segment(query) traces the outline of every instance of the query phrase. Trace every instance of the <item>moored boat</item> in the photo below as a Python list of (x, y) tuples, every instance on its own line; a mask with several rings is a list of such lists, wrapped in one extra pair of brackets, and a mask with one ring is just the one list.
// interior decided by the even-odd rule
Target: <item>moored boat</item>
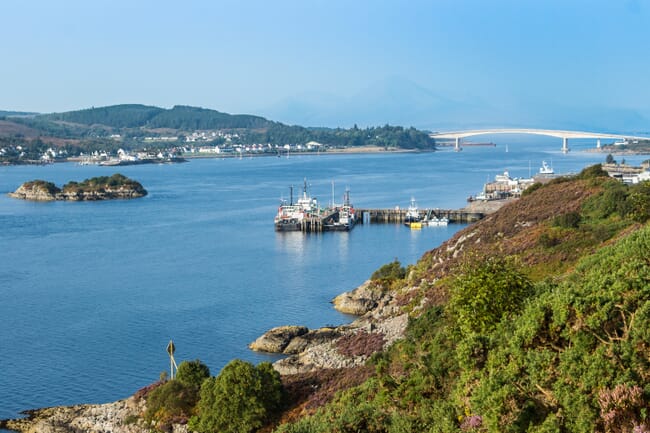
[(416, 200), (412, 197), (404, 219), (404, 224), (410, 227), (415, 223), (421, 227), (421, 219), (417, 205)]
[(339, 206), (334, 205), (335, 210), (335, 214), (339, 215), (334, 220), (324, 225), (325, 230), (338, 231), (348, 231), (353, 228), (357, 221), (356, 211), (350, 201), (350, 192), (347, 188), (344, 194), (344, 203)]
[(316, 199), (309, 196), (307, 192), (307, 183), (305, 178), (303, 189), (303, 193), (296, 203), (293, 202), (293, 186), (290, 187), (290, 201), (282, 200), (274, 220), (275, 231), (301, 231), (304, 219), (308, 216), (318, 212), (318, 203)]
[(428, 226), (447, 226), (449, 222), (449, 219), (445, 217), (438, 217), (434, 216), (430, 218), (422, 221), (422, 224)]
[(554, 169), (547, 164), (546, 161), (542, 161), (542, 167), (540, 167), (539, 172), (539, 174), (545, 175), (549, 175), (554, 174)]

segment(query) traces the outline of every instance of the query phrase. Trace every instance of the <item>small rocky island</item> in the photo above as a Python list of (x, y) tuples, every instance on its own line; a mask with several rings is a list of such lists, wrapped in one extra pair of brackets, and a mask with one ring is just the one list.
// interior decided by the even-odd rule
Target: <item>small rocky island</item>
[(67, 201), (92, 201), (118, 199), (130, 199), (146, 196), (147, 192), (140, 183), (117, 173), (110, 176), (101, 176), (88, 179), (81, 182), (70, 181), (61, 188), (51, 182), (40, 180), (36, 180), (25, 182), (14, 192), (8, 195), (14, 198), (35, 201), (52, 201), (56, 200)]

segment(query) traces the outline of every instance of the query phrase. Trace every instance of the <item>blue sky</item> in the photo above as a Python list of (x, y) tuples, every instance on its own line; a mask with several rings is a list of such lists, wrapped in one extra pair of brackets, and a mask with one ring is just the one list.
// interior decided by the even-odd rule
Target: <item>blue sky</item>
[(643, 129), (650, 116), (650, 15), (650, 0), (483, 1), (457, 0), (403, 1), (339, 0), (251, 1), (81, 0), (59, 1), (24, 0), (3, 3), (0, 19), (3, 60), (0, 69), (0, 109), (46, 112), (61, 111), (123, 103), (138, 103), (168, 107), (178, 104), (199, 106), (227, 112), (261, 114), (282, 122), (348, 126), (358, 120), (360, 124), (409, 123), (419, 126), (458, 125), (576, 123), (592, 121), (594, 127)]

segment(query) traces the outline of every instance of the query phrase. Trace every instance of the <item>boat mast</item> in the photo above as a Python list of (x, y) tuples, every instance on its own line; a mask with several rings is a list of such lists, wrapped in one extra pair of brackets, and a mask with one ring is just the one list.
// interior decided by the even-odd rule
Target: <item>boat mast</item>
[(293, 205), (293, 185), (291, 185), (290, 188), (290, 205)]

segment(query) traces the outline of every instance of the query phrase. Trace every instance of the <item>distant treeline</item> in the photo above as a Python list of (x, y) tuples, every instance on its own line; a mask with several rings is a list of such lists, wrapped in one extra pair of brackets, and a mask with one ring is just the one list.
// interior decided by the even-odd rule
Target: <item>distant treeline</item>
[(265, 127), (273, 123), (261, 117), (249, 115), (232, 115), (212, 110), (194, 107), (182, 106), (175, 106), (171, 109), (165, 109), (157, 107), (133, 104), (127, 104), (60, 113), (49, 114), (38, 116), (38, 119), (53, 121), (59, 121), (89, 125), (102, 125), (114, 128), (144, 128), (148, 129), (165, 128), (189, 131), (246, 128), (244, 129)]
[[(177, 142), (147, 143), (148, 147), (165, 147), (185, 144), (185, 136), (189, 133), (202, 130), (218, 130), (230, 134), (230, 144), (247, 144), (260, 143), (281, 146), (286, 144), (303, 145), (312, 141), (331, 147), (377, 146), (386, 148), (431, 149), (435, 147), (434, 140), (426, 133), (413, 128), (387, 125), (362, 129), (355, 126), (349, 129), (335, 128), (309, 128), (301, 126), (291, 126), (250, 115), (233, 115), (213, 110), (186, 106), (176, 106), (170, 109), (142, 105), (128, 104), (33, 116), (6, 119), (37, 131), (41, 137), (52, 137), (78, 140), (81, 151), (88, 151), (121, 147), (128, 149), (142, 148), (144, 137), (176, 134), (179, 138)], [(201, 142), (205, 144), (223, 144), (225, 139), (220, 137), (211, 142)], [(120, 134), (119, 142), (110, 138), (115, 134)]]

